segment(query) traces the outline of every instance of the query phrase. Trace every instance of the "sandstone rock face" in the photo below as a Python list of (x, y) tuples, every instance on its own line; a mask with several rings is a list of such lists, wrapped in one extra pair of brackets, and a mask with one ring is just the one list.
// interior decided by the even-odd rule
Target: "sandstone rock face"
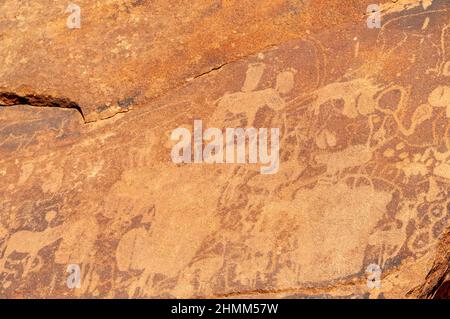
[[(449, 274), (450, 156), (450, 9), (448, 1), (403, 1), (383, 3), (382, 28), (368, 29), (365, 14), (369, 1), (261, 1), (186, 1), (175, 7), (166, 1), (80, 1), (82, 28), (67, 30), (63, 6), (52, 1), (27, 1), (24, 6), (8, 0), (0, 6), (0, 60), (0, 157), (0, 296), (10, 298), (45, 297), (146, 297), (403, 298), (445, 296)], [(204, 128), (280, 128), (279, 170), (274, 174), (261, 174), (258, 164), (173, 164), (171, 132), (181, 126), (192, 131), (194, 120), (202, 120)], [(68, 265), (80, 266), (80, 288), (67, 286)], [(380, 286), (370, 287), (374, 273), (379, 275)]]

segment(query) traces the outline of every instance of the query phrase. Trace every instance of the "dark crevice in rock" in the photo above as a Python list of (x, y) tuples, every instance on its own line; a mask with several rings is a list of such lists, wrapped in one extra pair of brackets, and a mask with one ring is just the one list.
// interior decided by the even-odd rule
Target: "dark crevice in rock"
[(20, 95), (13, 92), (0, 92), (0, 106), (6, 107), (10, 106), (23, 105), (27, 105), (37, 107), (47, 107), (68, 108), (77, 110), (80, 114), (85, 122), (85, 118), (82, 110), (80, 106), (76, 103), (67, 98), (63, 97), (55, 97), (48, 95), (42, 95), (32, 94)]
[(448, 289), (450, 273), (450, 252), (447, 247), (450, 247), (450, 229), (449, 227), (442, 237), (442, 239), (439, 244), (435, 259), (431, 268), (426, 276), (424, 283), (408, 292), (407, 296), (419, 298), (438, 298), (447, 288), (447, 295), (448, 293)]
[(211, 68), (211, 69), (200, 74), (193, 77), (193, 79), (196, 79), (203, 76), (208, 74), (214, 71), (216, 71), (220, 69), (226, 65), (230, 63), (231, 62), (227, 62), (225, 63), (224, 63), (216, 67)]
[(261, 52), (263, 52), (269, 49), (278, 45), (280, 45), (283, 43), (292, 41), (292, 39), (283, 42), (279, 44), (272, 44), (268, 45), (261, 49), (256, 52), (252, 52), (252, 53), (241, 56), (233, 60), (228, 61), (223, 63), (208, 70), (192, 77), (191, 80), (196, 79), (211, 73), (215, 71), (217, 71), (221, 69), (225, 66), (253, 56)]
[(450, 281), (446, 281), (438, 288), (433, 298), (436, 299), (450, 299)]

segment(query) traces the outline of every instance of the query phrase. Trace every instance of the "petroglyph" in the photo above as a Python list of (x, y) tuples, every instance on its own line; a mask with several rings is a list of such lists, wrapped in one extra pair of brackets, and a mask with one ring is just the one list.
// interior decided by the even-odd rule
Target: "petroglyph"
[(58, 226), (54, 228), (49, 228), (41, 232), (25, 231), (19, 231), (15, 233), (7, 240), (0, 267), (0, 273), (8, 272), (8, 268), (6, 266), (8, 259), (14, 252), (26, 254), (26, 259), (23, 271), (22, 276), (27, 276), (32, 269), (37, 260), (36, 268), (39, 269), (41, 264), (38, 254), (40, 250), (61, 238), (63, 233), (63, 226)]
[(317, 97), (312, 104), (311, 107), (315, 114), (318, 115), (320, 111), (321, 106), (328, 102), (332, 102), (338, 100), (343, 100), (344, 106), (341, 113), (347, 117), (354, 118), (360, 115), (366, 116), (374, 112), (375, 108), (375, 102), (374, 95), (380, 91), (380, 86), (375, 85), (368, 79), (354, 79), (354, 80), (329, 84), (313, 93)]
[(290, 70), (279, 73), (276, 79), (276, 87), (256, 90), (263, 74), (265, 64), (259, 63), (249, 65), (246, 73), (246, 77), (242, 88), (242, 92), (227, 93), (217, 101), (217, 111), (213, 116), (213, 124), (217, 119), (222, 119), (226, 117), (226, 111), (235, 115), (240, 113), (244, 113), (246, 117), (247, 126), (253, 126), (256, 113), (262, 107), (267, 106), (276, 111), (282, 110), (286, 105), (282, 95), (290, 92), (294, 85), (294, 81), (295, 71)]
[[(89, 70), (100, 62), (104, 52), (74, 71), (74, 79), (89, 78), (89, 90), (82, 81), (67, 96), (80, 97), (82, 109), (91, 112), (111, 98), (110, 109), (119, 104), (133, 111), (85, 125), (73, 109), (35, 108), (23, 104), (0, 109), (0, 295), (7, 297), (86, 297), (90, 298), (153, 297), (290, 297), (368, 297), (405, 298), (426, 282), (441, 282), (446, 269), (431, 272), (440, 278), (425, 278), (440, 254), (449, 227), (450, 203), (450, 160), (448, 3), (444, 1), (400, 1), (382, 5), (382, 29), (368, 29), (361, 14), (369, 3), (354, 11), (358, 21), (350, 28), (334, 21), (333, 28), (314, 32), (315, 21), (305, 12), (312, 29), (291, 41), (271, 35), (272, 42), (255, 44), (232, 33), (220, 40), (216, 33), (211, 44), (204, 40), (220, 26), (196, 18), (232, 14), (242, 7), (237, 3), (218, 9), (193, 1), (181, 20), (180, 30), (189, 25), (191, 31), (179, 37), (171, 27), (175, 20), (158, 19), (165, 41), (139, 37), (143, 24), (136, 22), (134, 32), (114, 29), (105, 38), (119, 44), (107, 56), (115, 68)], [(201, 120), (208, 127), (280, 127), (279, 171), (270, 175), (260, 174), (255, 163), (198, 163), (186, 165), (171, 162), (170, 133), (176, 128)], [(10, 50), (0, 76), (0, 83), (34, 82), (67, 92), (67, 82), (62, 82), (58, 66), (52, 74), (38, 74), (16, 58), (20, 55), (34, 63), (43, 57)], [(365, 271), (370, 264), (380, 265), (383, 274), (381, 288), (368, 291)], [(66, 288), (67, 264), (79, 264), (82, 276), (80, 289)], [(144, 17), (147, 10), (130, 6), (117, 13), (117, 21), (130, 23)], [(180, 81), (219, 65), (225, 66), (187, 82)], [(268, 28), (250, 23), (254, 39)], [(164, 45), (150, 53), (139, 43)], [(90, 19), (84, 19), (80, 31), (91, 28)], [(285, 7), (263, 2), (276, 12)], [(235, 30), (247, 20), (244, 10)], [(319, 1), (308, 6), (322, 13)], [(136, 36), (125, 39), (116, 37), (130, 32)], [(105, 79), (121, 70), (119, 79)], [(48, 57), (58, 57), (52, 46)]]

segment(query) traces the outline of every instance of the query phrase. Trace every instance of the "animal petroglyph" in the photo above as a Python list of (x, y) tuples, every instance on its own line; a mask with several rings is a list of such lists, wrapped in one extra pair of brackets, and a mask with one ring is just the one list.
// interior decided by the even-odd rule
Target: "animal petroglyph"
[(32, 271), (34, 263), (38, 260), (38, 266), (34, 266), (39, 269), (40, 263), (40, 258), (38, 254), (40, 250), (49, 245), (62, 238), (64, 229), (63, 225), (52, 228), (48, 228), (41, 232), (25, 231), (19, 231), (15, 233), (7, 240), (5, 249), (1, 260), (0, 269), (0, 274), (4, 272), (12, 272), (6, 266), (8, 259), (14, 252), (26, 254), (26, 259), (23, 271), (22, 276), (27, 276), (30, 271)]
[(318, 89), (313, 93), (316, 98), (310, 107), (316, 115), (318, 115), (322, 106), (326, 103), (338, 100), (343, 100), (344, 106), (341, 112), (344, 115), (351, 118), (355, 118), (359, 115), (369, 115), (375, 111), (375, 95), (380, 91), (381, 87), (375, 84), (370, 80), (365, 78), (358, 78), (353, 80), (342, 82), (332, 83)]
[(447, 118), (450, 118), (450, 86), (439, 86), (433, 90), (430, 94), (428, 100), (429, 104), (434, 107), (441, 107), (446, 108), (446, 114)]
[[(150, 6), (137, 6), (111, 11), (123, 27), (105, 33), (108, 41), (98, 43), (120, 44), (111, 49), (107, 67), (93, 57), (99, 37), (81, 40), (70, 64), (81, 62), (79, 55), (87, 55), (68, 82), (59, 75), (68, 73), (52, 62), (65, 61), (61, 54), (70, 43), (60, 47), (56, 37), (47, 50), (23, 50), (22, 40), (15, 51), (10, 49), (16, 38), (8, 29), (0, 40), (7, 39), (0, 52), (7, 52), (5, 66), (0, 71), (0, 84), (9, 86), (31, 83), (35, 91), (53, 90), (80, 102), (80, 107), (88, 115), (111, 98), (131, 111), (100, 121), (104, 114), (91, 114), (98, 122), (84, 124), (61, 108), (34, 108), (27, 105), (0, 108), (0, 295), (7, 297), (165, 298), (244, 297), (368, 297), (402, 298), (427, 281), (442, 282), (444, 269), (440, 253), (448, 232), (450, 181), (448, 2), (436, 0), (423, 7), (418, 1), (400, 0), (383, 8), (382, 29), (368, 29), (358, 9), (353, 12), (358, 21), (334, 25), (316, 32), (314, 24), (289, 42), (283, 33), (271, 38), (276, 45), (258, 53), (257, 35), (265, 35), (268, 19), (258, 19), (259, 23), (242, 29), (238, 23), (235, 34), (214, 21), (225, 11), (227, 18), (249, 4), (245, 2), (210, 7), (195, 1), (189, 3), (193, 18), (182, 15), (173, 34), (163, 31), (174, 22), (172, 15), (156, 23), (161, 32), (144, 34), (137, 41), (122, 32), (136, 22), (132, 30), (141, 30)], [(276, 174), (259, 174), (255, 163), (205, 164), (180, 165), (171, 161), (170, 135), (174, 128), (201, 120), (209, 128), (279, 128), (279, 169)], [(382, 268), (381, 286), (375, 293), (367, 290), (365, 269), (373, 263)], [(81, 289), (66, 288), (67, 264), (80, 265)], [(288, 5), (264, 0), (262, 5), (285, 16)], [(304, 15), (314, 20), (312, 13), (324, 11), (321, 2), (311, 2)], [(225, 40), (198, 46), (198, 39), (217, 37), (218, 33)], [(17, 5), (7, 0), (6, 13), (14, 17)], [(165, 48), (153, 52), (143, 39)], [(45, 73), (47, 59), (54, 68)], [(188, 25), (190, 32), (177, 35)], [(135, 97), (130, 105), (122, 101)], [(329, 0), (341, 6), (343, 1)]]
[[(0, 261), (0, 274), (5, 273), (14, 273), (13, 265), (18, 263), (12, 259), (14, 253), (25, 254), (26, 256), (19, 262), (23, 264), (23, 271), (20, 276), (26, 277), (32, 272), (39, 271), (42, 266), (42, 258), (39, 254), (42, 249), (60, 240), (59, 246), (55, 254), (55, 262), (64, 265), (71, 263), (81, 264), (87, 261), (97, 236), (97, 224), (94, 218), (87, 217), (69, 224), (63, 224), (53, 227), (49, 227), (40, 232), (30, 231), (19, 231), (15, 233), (6, 241), (3, 255)], [(46, 215), (51, 215), (51, 211)]]
[(256, 63), (248, 66), (244, 83), (240, 92), (231, 93), (227, 93), (217, 101), (217, 110), (213, 117), (213, 122), (216, 120), (224, 120), (227, 111), (233, 114), (246, 113), (247, 126), (253, 126), (256, 112), (262, 107), (267, 106), (276, 111), (282, 110), (286, 105), (282, 95), (288, 93), (293, 89), (295, 72), (291, 70), (283, 71), (277, 75), (275, 88), (269, 88), (256, 90), (263, 74), (264, 68), (264, 63)]
[(363, 165), (371, 160), (373, 151), (364, 144), (358, 145), (352, 145), (345, 149), (341, 151), (330, 153), (318, 154), (315, 158), (318, 163), (326, 165), (327, 169), (326, 174), (330, 176), (336, 176), (340, 174), (344, 169)]

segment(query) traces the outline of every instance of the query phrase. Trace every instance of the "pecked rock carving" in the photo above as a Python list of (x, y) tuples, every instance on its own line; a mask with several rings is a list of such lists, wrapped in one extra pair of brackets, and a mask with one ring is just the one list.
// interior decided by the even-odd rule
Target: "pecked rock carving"
[[(219, 2), (209, 5), (195, 1), (181, 6), (174, 16), (167, 2), (130, 1), (102, 4), (99, 12), (93, 4), (78, 3), (92, 9), (78, 30), (70, 30), (70, 37), (63, 37), (65, 16), (58, 17), (55, 7), (45, 14), (54, 14), (46, 34), (42, 28), (35, 27), (36, 50), (24, 53), (24, 37), (14, 42), (14, 26), (28, 30), (25, 20), (35, 11), (31, 25), (39, 24), (41, 10), (33, 4), (19, 8), (7, 0), (0, 7), (12, 19), (0, 21), (5, 30), (0, 37), (0, 54), (6, 62), (0, 73), (0, 105), (0, 128), (0, 298), (53, 297), (114, 298), (210, 297), (341, 298), (435, 298), (445, 296), (449, 278), (450, 152), (449, 82), (449, 2), (404, 0), (382, 4), (383, 20), (381, 29), (367, 29), (363, 14), (368, 3), (361, 3), (361, 10), (329, 0), (340, 9), (331, 15), (334, 22), (313, 21), (322, 5), (306, 1), (303, 5), (260, 2), (268, 9), (258, 16), (239, 15), (235, 28), (249, 31), (240, 38), (228, 28), (227, 17), (249, 3)], [(176, 164), (171, 161), (171, 131), (182, 126), (190, 129), (194, 120), (202, 120), (206, 127), (280, 128), (280, 164), (277, 174), (261, 175), (258, 166), (247, 163), (205, 164)], [(71, 289), (65, 285), (69, 263), (81, 266), (81, 288)], [(367, 285), (367, 266), (375, 264), (381, 269), (381, 287), (373, 289)], [(114, 47), (96, 47), (94, 43), (101, 33)], [(202, 32), (210, 28), (216, 34), (208, 42)], [(81, 40), (78, 54), (66, 49)], [(65, 75), (67, 69), (74, 70), (71, 87)], [(296, 19), (306, 19), (302, 27), (289, 24)], [(258, 30), (251, 22), (258, 17), (262, 22)], [(151, 26), (149, 33), (140, 33), (145, 25)], [(99, 20), (105, 24), (97, 30), (94, 26)], [(144, 19), (152, 11), (155, 19)]]

